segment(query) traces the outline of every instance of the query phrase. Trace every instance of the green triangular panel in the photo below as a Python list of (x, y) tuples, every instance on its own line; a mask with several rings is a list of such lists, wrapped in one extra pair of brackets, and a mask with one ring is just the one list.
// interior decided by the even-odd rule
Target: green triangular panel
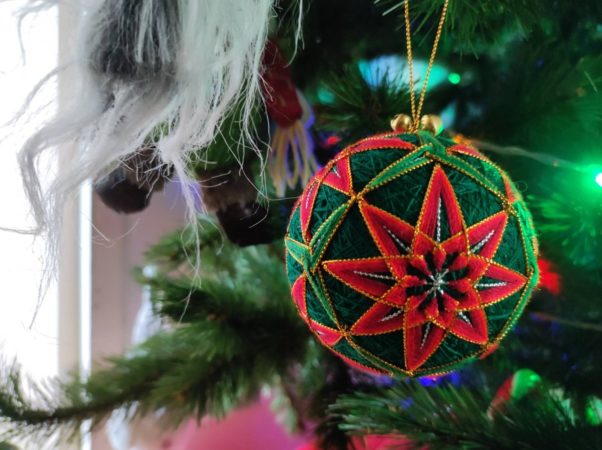
[(432, 369), (436, 371), (439, 366), (446, 365), (453, 361), (458, 361), (480, 349), (480, 347), (458, 338), (450, 334), (448, 334), (440, 347), (427, 361), (424, 365), (420, 367), (420, 370), (428, 370)]
[(396, 136), (403, 140), (414, 145), (415, 146), (420, 146), (421, 142), (419, 138), (416, 134), (406, 133), (401, 133)]
[(408, 156), (400, 159), (376, 175), (366, 186), (367, 188), (372, 189), (382, 184), (387, 183), (420, 166), (429, 163), (428, 159), (424, 157), (425, 150), (421, 150), (410, 153)]
[(354, 191), (359, 192), (374, 178), (375, 174), (379, 173), (391, 164), (410, 153), (408, 150), (385, 149), (375, 150), (354, 154), (350, 157), (353, 185)]
[(477, 170), (480, 174), (491, 182), (501, 194), (506, 192), (506, 187), (501, 174), (499, 170), (492, 164), (469, 155), (457, 153), (453, 154), (458, 158), (465, 161)]
[(474, 167), (463, 159), (455, 155), (446, 154), (442, 155), (436, 155), (446, 167), (451, 167), (466, 174), (474, 179), (483, 186), (491, 190), (496, 192), (500, 195), (505, 195), (505, 190), (499, 191), (494, 183), (493, 183)]
[(288, 236), (295, 240), (299, 242), (303, 242), (301, 222), (300, 221), (300, 208), (296, 207), (290, 218), (288, 229)]
[(514, 206), (517, 213), (519, 223), (521, 227), (526, 245), (527, 251), (526, 257), (528, 266), (535, 270), (537, 267), (537, 256), (535, 253), (535, 247), (537, 240), (535, 229), (533, 228), (531, 215), (523, 202), (516, 202)]
[(490, 340), (497, 337), (502, 330), (508, 319), (515, 309), (524, 291), (524, 288), (518, 292), (507, 298), (499, 302), (485, 308), (488, 323)]
[(310, 243), (312, 250), (310, 266), (311, 266), (312, 270), (320, 263), (320, 259), (325, 247), (328, 245), (333, 235), (341, 224), (341, 222), (351, 205), (348, 202), (341, 205), (336, 209), (333, 212), (323, 223), (321, 227), (315, 232)]
[(370, 237), (371, 236), (356, 203), (350, 209), (345, 218), (335, 233), (322, 259), (323, 261), (337, 259), (346, 259), (375, 257), (380, 256), (380, 252)]
[(328, 312), (316, 291), (319, 287), (314, 283), (310, 283), (306, 287), (306, 293), (308, 316), (320, 324), (336, 329), (337, 327), (335, 321), (331, 318), (332, 314)]
[(346, 340), (342, 339), (333, 347), (335, 351), (352, 360), (362, 365), (369, 367), (374, 367), (374, 365), (371, 361), (367, 359), (353, 348)]
[(403, 333), (402, 331), (379, 335), (367, 336), (354, 336), (352, 341), (356, 344), (382, 360), (402, 370), (404, 369), (403, 344)]
[(301, 243), (296, 241), (289, 238), (285, 238), (285, 244), (288, 254), (293, 258), (300, 264), (304, 267), (307, 263), (306, 262), (309, 257), (308, 251), (308, 247)]
[(310, 224), (310, 233), (313, 237), (314, 234), (334, 211), (349, 200), (348, 196), (337, 190), (325, 185), (321, 185), (316, 197), (312, 213), (312, 218)]
[(486, 190), (473, 179), (454, 169), (444, 166), (444, 170), (453, 187), (462, 211), (466, 225), (471, 226), (496, 213), (502, 211), (502, 201), (492, 193)]
[(292, 257), (290, 253), (287, 252), (286, 258), (287, 266), (287, 277), (290, 285), (292, 285), (303, 272), (303, 267)]
[(505, 231), (501, 242), (494, 258), (494, 261), (515, 271), (524, 274), (526, 273), (526, 263), (522, 240), (520, 236), (520, 232), (518, 220), (514, 216), (509, 216)]
[(417, 222), (433, 168), (432, 163), (415, 169), (399, 178), (396, 182), (383, 185), (372, 191), (366, 194), (365, 198), (369, 204), (383, 209), (409, 223), (413, 226)]
[(374, 305), (374, 301), (366, 297), (357, 291), (349, 287), (330, 275), (325, 271), (321, 271), (324, 283), (330, 295), (333, 305), (335, 305), (336, 314), (341, 324), (350, 327), (371, 307)]

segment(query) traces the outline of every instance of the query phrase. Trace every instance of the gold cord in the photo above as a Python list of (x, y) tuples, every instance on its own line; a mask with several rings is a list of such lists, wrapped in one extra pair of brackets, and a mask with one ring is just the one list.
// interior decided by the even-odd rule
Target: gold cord
[(405, 0), (404, 10), (406, 30), (406, 41), (408, 65), (410, 88), (411, 111), (412, 119), (412, 131), (414, 132), (418, 129), (420, 121), (420, 116), (424, 102), (430, 76), (436, 55), (446, 17), (449, 4), (449, 0), (445, 0), (440, 20), (439, 21), (436, 35), (429, 61), (428, 67), (421, 91), (419, 102), (417, 108), (414, 90), (413, 67), (413, 61), (411, 35), (410, 20), (409, 0)]

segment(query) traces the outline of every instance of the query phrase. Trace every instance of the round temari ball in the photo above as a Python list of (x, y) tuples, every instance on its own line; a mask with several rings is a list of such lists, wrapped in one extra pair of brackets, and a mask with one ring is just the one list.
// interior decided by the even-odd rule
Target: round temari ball
[(518, 191), (505, 173), (474, 148), (423, 132), (415, 134), (382, 134), (364, 139), (342, 151), (309, 182), (293, 211), (286, 238), (288, 275), (298, 312), (319, 340), (347, 363), (359, 369), (381, 374), (418, 376), (446, 373), (493, 350), (515, 324), (537, 283), (536, 239), (530, 215)]

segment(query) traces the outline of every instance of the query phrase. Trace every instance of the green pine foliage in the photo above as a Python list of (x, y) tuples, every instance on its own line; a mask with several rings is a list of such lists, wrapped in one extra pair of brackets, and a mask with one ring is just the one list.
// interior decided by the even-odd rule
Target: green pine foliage
[(30, 398), (23, 389), (24, 375), (15, 367), (9, 369), (3, 378), (4, 389), (0, 394), (0, 412), (11, 428), (8, 436), (15, 434), (44, 439), (58, 431), (65, 438), (74, 437), (82, 424), (89, 420), (93, 429), (117, 408), (126, 408), (137, 414), (144, 415), (165, 408), (173, 425), (190, 416), (201, 417), (206, 414), (221, 416), (256, 396), (261, 387), (285, 375), (291, 363), (303, 360), (309, 342), (307, 329), (298, 319), (292, 303), (287, 301), (288, 287), (280, 259), (283, 252), (281, 246), (254, 248), (239, 250), (221, 240), (209, 222), (203, 222), (203, 230), (207, 230), (207, 240), (201, 230), (201, 241), (206, 253), (216, 255), (221, 247), (221, 254), (212, 261), (208, 258), (204, 259), (203, 273), (195, 279), (181, 271), (187, 260), (190, 233), (180, 233), (169, 236), (149, 253), (156, 262), (157, 247), (163, 250), (169, 264), (180, 268), (178, 275), (147, 278), (157, 312), (171, 319), (171, 328), (152, 337), (123, 356), (109, 359), (106, 363), (107, 368), (95, 372), (80, 382), (79, 375), (37, 386), (24, 383), (36, 393)]
[(344, 137), (346, 143), (351, 143), (376, 132), (389, 129), (389, 120), (401, 111), (406, 111), (410, 109), (410, 102), (407, 87), (403, 88), (400, 79), (387, 72), (378, 75), (376, 80), (365, 78), (357, 64), (344, 67), (341, 75), (334, 73), (324, 82), (322, 97), (326, 99), (321, 103), (319, 111), (319, 124), (326, 130), (336, 130), (340, 137)]
[(342, 417), (344, 430), (358, 433), (399, 434), (411, 439), (412, 444), (403, 448), (423, 448), (447, 450), (466, 449), (598, 449), (602, 448), (602, 426), (589, 424), (585, 412), (576, 412), (559, 394), (548, 388), (541, 387), (536, 396), (530, 396), (528, 401), (507, 404), (502, 411), (488, 411), (491, 394), (483, 389), (460, 388), (448, 386), (424, 387), (417, 380), (388, 389), (368, 394), (364, 393), (341, 397), (332, 409), (333, 415)]

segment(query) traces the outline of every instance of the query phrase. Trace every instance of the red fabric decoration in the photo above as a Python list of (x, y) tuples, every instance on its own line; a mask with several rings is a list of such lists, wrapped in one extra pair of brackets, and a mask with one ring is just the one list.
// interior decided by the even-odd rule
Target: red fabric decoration
[(264, 83), (264, 90), (266, 106), (269, 116), (273, 120), (281, 127), (287, 128), (291, 126), (302, 117), (303, 111), (297, 93), (296, 87), (292, 80), (291, 74), (288, 66), (288, 62), (278, 47), (272, 40), (268, 40), (264, 52), (263, 58), (265, 70), (263, 75)]
[(297, 90), (288, 67), (288, 62), (276, 44), (271, 40), (266, 43), (263, 58), (264, 66), (263, 85), (266, 108), (270, 118), (276, 126), (272, 129), (271, 150), (268, 167), (277, 195), (282, 198), (285, 194), (287, 186), (292, 189), (299, 185), (305, 185), (319, 166), (314, 154), (314, 142), (309, 130), (313, 122), (313, 116), (310, 105)]
[(560, 274), (556, 272), (553, 264), (548, 260), (544, 258), (538, 258), (538, 266), (541, 274), (539, 286), (545, 289), (553, 295), (557, 296), (561, 293), (562, 289), (562, 280)]

